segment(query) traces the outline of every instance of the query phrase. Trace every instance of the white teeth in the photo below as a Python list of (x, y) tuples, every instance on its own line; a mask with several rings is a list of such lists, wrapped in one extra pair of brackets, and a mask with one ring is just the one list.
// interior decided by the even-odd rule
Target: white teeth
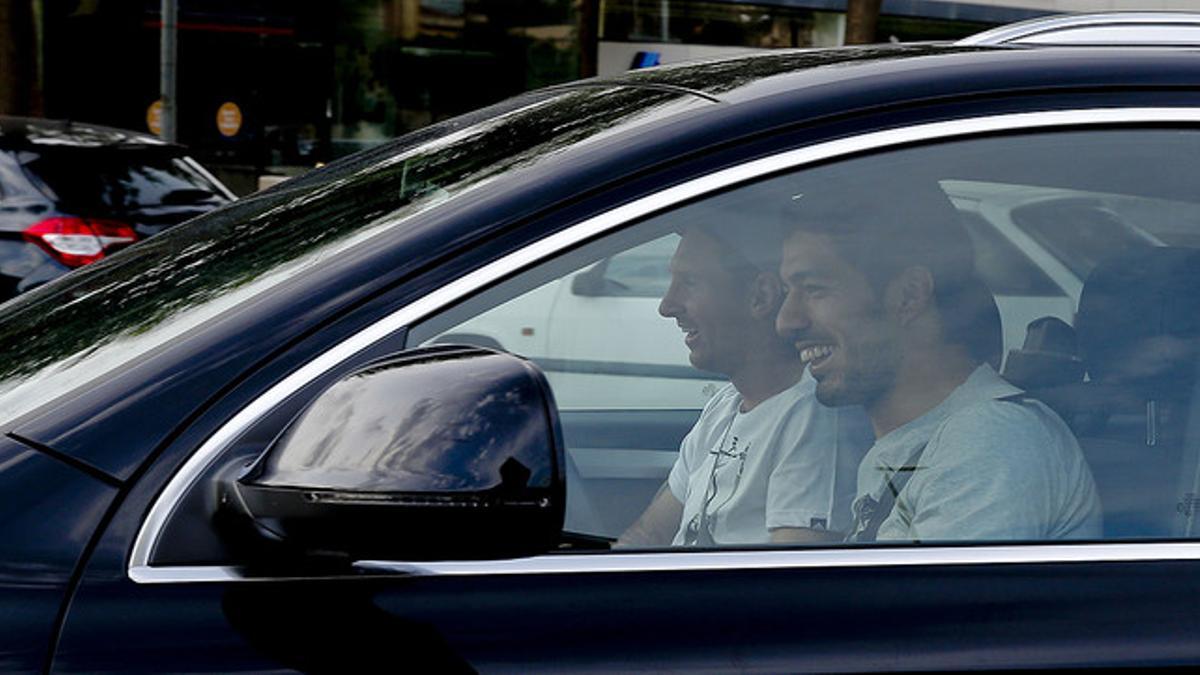
[(834, 350), (833, 346), (824, 345), (819, 346), (807, 347), (800, 351), (800, 358), (805, 363), (811, 363), (816, 360), (825, 358), (832, 354)]

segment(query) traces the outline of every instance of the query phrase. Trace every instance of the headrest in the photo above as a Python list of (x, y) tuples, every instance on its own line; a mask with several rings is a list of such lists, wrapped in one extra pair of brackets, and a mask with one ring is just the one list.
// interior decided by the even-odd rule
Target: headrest
[(1127, 252), (1101, 262), (1092, 272), (1083, 287), (1076, 324), (1081, 354), (1092, 381), (1162, 386), (1176, 384), (1189, 387), (1193, 376), (1196, 338), (1200, 338), (1200, 250), (1170, 247), (1148, 247)]
[(1077, 337), (1075, 331), (1071, 326), (1057, 317), (1045, 316), (1031, 322), (1027, 325), (1025, 342), (1020, 349), (1010, 350), (1005, 365), (1004, 377), (1022, 389), (1038, 389), (1082, 382), (1084, 378), (1084, 365), (1078, 356)]

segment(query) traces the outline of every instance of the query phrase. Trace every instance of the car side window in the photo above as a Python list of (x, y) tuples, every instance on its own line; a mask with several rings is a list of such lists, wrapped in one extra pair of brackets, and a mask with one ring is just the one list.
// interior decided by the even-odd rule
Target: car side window
[(678, 235), (666, 236), (606, 258), (576, 277), (572, 283), (572, 292), (576, 295), (596, 297), (628, 297), (661, 298), (669, 286), (670, 276), (668, 265), (670, 258), (678, 244)]
[[(566, 545), (630, 550), (692, 550), (719, 547), (921, 545), (962, 543), (1188, 539), (1194, 536), (1200, 482), (1200, 419), (1195, 412), (1200, 362), (1200, 197), (1190, 165), (1200, 154), (1200, 133), (1157, 128), (1060, 131), (956, 140), (864, 155), (728, 186), (555, 253), (398, 331), (337, 368), (344, 373), (375, 358), (422, 345), (466, 343), (524, 356), (547, 376), (565, 444)], [(175, 510), (152, 561), (177, 564), (228, 559), (211, 523), (214, 479), (244, 467), (318, 391), (316, 383), (264, 417), (231, 445)], [(666, 269), (666, 284), (659, 293), (584, 292), (617, 261), (618, 280), (649, 280)], [(998, 283), (1034, 270), (1030, 283)]]
[(659, 312), (663, 291), (651, 292), (654, 285), (665, 290), (669, 283), (669, 264), (681, 237), (671, 229), (673, 217), (648, 221), (618, 236), (558, 259), (551, 274), (538, 270), (488, 295), (509, 298), (490, 307), (491, 298), (481, 298), (413, 329), (409, 345), (464, 343), (510, 351), (527, 357), (543, 370), (554, 392), (568, 448), (568, 477), (576, 486), (570, 491), (568, 526), (576, 532), (616, 538), (633, 521), (663, 483), (678, 454), (679, 445), (714, 392), (726, 384), (722, 375), (694, 368), (677, 322)]
[[(848, 542), (859, 544), (1153, 538), (1191, 535), (1200, 442), (1191, 412), (1200, 330), (1200, 250), (1200, 194), (1181, 168), (1198, 135), (1161, 129), (1062, 132), (957, 141), (857, 158), (738, 186), (634, 224), (605, 239), (563, 255), (413, 327), (408, 344), (468, 342), (525, 355), (546, 372), (556, 398), (568, 448), (568, 529), (636, 548)], [(1088, 157), (1090, 170), (1080, 172), (1072, 157)]]

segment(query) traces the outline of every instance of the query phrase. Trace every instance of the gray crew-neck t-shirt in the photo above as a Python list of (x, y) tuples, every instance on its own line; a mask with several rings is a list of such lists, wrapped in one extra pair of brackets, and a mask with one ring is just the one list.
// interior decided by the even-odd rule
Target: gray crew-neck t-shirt
[(901, 489), (890, 515), (880, 524), (877, 540), (922, 541), (1025, 540), (1099, 538), (1102, 534), (1102, 510), (1093, 478), (1076, 439), (1065, 423), (1043, 403), (1018, 396), (1022, 392), (982, 364), (938, 406), (877, 440), (859, 466), (854, 510), (857, 527), (861, 527), (861, 515), (879, 502), (897, 468), (904, 467), (921, 444), (927, 444), (907, 484)]

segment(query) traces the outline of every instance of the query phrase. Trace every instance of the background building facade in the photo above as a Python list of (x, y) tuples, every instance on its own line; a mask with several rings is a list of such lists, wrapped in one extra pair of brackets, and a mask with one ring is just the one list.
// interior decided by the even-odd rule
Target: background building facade
[[(841, 44), (846, 0), (497, 0), (178, 0), (178, 138), (243, 193), (253, 188), (255, 176), (264, 172), (292, 173), (526, 90), (597, 74), (614, 74), (640, 63), (664, 63), (736, 51)], [(30, 114), (141, 129), (153, 127), (159, 80), (160, 0), (0, 0), (0, 106), (7, 114)], [(1200, 0), (972, 0), (883, 0), (876, 36), (878, 41), (955, 39), (1000, 24), (1055, 12), (1121, 9), (1200, 9)]]

